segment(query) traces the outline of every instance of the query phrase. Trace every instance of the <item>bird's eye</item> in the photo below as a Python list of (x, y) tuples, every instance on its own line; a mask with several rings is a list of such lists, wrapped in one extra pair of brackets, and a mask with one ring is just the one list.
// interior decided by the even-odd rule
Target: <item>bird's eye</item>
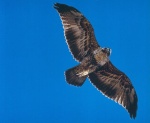
[(104, 49), (103, 47), (102, 52), (107, 53), (107, 49), (105, 47)]

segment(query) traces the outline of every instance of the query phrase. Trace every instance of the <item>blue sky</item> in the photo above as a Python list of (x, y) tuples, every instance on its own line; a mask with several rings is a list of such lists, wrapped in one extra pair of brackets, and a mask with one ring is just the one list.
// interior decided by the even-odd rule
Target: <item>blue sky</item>
[[(63, 123), (98, 123), (103, 122), (108, 123), (110, 122), (121, 123), (148, 123), (150, 120), (150, 91), (149, 87), (150, 79), (149, 73), (150, 63), (149, 52), (150, 54), (150, 13), (150, 4), (149, 0), (85, 0), (80, 1), (74, 0), (4, 0), (0, 0), (0, 123)], [(65, 82), (64, 71), (78, 64), (72, 57), (65, 42), (62, 26), (58, 13), (54, 9), (52, 4), (56, 2), (64, 3), (73, 6), (83, 13), (86, 16), (93, 26), (97, 40), (102, 47), (110, 47), (112, 50), (112, 54), (110, 58), (113, 64), (122, 71), (127, 74), (135, 88), (138, 96), (138, 107), (137, 116), (135, 120), (130, 119), (129, 114), (119, 105), (103, 96), (87, 79), (84, 85), (80, 88), (69, 85)]]

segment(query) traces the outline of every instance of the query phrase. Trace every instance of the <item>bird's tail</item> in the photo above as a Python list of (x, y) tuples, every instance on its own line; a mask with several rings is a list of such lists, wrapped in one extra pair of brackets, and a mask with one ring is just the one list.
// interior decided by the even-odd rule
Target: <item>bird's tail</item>
[(70, 69), (69, 69), (66, 71), (65, 72), (66, 81), (70, 84), (77, 86), (81, 86), (84, 82), (86, 79), (88, 75), (88, 70), (85, 70), (84, 67), (83, 67), (80, 65), (74, 67)]

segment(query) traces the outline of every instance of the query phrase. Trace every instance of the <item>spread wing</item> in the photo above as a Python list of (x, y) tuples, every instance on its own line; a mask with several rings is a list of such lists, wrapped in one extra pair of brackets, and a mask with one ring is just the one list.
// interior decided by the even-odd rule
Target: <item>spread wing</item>
[(131, 118), (135, 118), (136, 117), (137, 105), (137, 101), (138, 101), (136, 93), (133, 86), (132, 85), (129, 79), (124, 73), (120, 71), (114, 66), (113, 66), (111, 62), (109, 62), (105, 64), (105, 65), (98, 69), (94, 72), (88, 75), (90, 80), (103, 94), (117, 102), (125, 108), (129, 113)]
[(54, 7), (58, 12), (62, 21), (62, 25), (63, 23), (65, 37), (70, 50), (75, 59), (79, 61), (82, 61), (84, 57), (88, 55), (93, 51), (99, 47), (98, 43), (97, 43), (95, 38), (93, 29), (91, 25), (87, 19), (76, 9), (74, 7), (68, 6), (64, 4), (55, 3)]

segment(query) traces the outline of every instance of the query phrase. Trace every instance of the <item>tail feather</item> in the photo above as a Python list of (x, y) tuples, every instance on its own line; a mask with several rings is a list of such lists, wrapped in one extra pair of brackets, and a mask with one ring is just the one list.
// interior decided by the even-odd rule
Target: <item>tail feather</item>
[(78, 74), (79, 67), (81, 66), (78, 66), (74, 67), (70, 69), (68, 69), (65, 73), (66, 81), (70, 84), (77, 86), (82, 86), (87, 77), (87, 75), (81, 76), (79, 72)]

